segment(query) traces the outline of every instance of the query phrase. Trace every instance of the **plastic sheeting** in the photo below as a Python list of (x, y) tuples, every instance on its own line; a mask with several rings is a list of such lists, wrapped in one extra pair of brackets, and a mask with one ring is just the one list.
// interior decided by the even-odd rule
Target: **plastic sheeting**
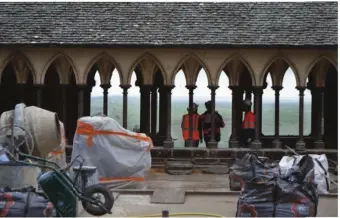
[[(314, 183), (317, 184), (317, 189), (318, 193), (323, 194), (327, 194), (329, 191), (329, 182), (325, 175), (327, 176), (328, 174), (328, 163), (327, 158), (325, 154), (321, 154), (323, 155), (308, 155), (313, 158), (314, 166)], [(279, 164), (281, 172), (283, 176), (287, 174), (291, 168), (300, 162), (303, 156), (301, 155), (296, 155), (294, 156), (284, 156), (281, 160)]]
[(144, 134), (132, 132), (123, 128), (112, 118), (99, 116), (95, 116), (91, 117), (83, 117), (79, 119), (73, 143), (72, 160), (81, 155), (85, 161), (84, 165), (97, 167), (98, 174), (100, 183), (106, 183), (112, 188), (127, 187), (131, 188), (137, 186), (144, 186), (145, 176), (146, 172), (150, 170), (151, 166), (151, 158), (150, 149), (153, 145), (151, 139)]

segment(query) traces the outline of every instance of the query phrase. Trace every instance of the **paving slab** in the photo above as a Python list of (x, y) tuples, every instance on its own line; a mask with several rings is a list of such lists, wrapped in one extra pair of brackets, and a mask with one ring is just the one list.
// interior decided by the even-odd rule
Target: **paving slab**
[(168, 189), (170, 188), (164, 189), (165, 188), (161, 189), (156, 189), (153, 194), (151, 198), (150, 203), (159, 204), (184, 204), (185, 200), (185, 190), (183, 189)]

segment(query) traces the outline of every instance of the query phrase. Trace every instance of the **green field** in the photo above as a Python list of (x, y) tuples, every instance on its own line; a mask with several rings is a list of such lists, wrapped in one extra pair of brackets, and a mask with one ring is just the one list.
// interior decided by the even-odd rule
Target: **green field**
[[(280, 101), (280, 135), (298, 135), (298, 122), (299, 118), (298, 105), (298, 101)], [(188, 100), (181, 98), (172, 98), (172, 137), (176, 139), (175, 144), (176, 147), (182, 147), (184, 143), (183, 142), (180, 128), (182, 116), (186, 111)], [(219, 147), (227, 147), (231, 131), (231, 102), (227, 101), (217, 100), (216, 105), (216, 109), (222, 116), (226, 125), (226, 126), (222, 131), (222, 136), (220, 144), (219, 142)], [(268, 135), (274, 135), (274, 100), (271, 102), (263, 102), (263, 119), (262, 124), (263, 134)], [(140, 114), (140, 98), (136, 96), (128, 96), (128, 129), (132, 130), (135, 125), (139, 126)], [(109, 96), (109, 102), (108, 106), (109, 116), (113, 118), (122, 124), (122, 96)], [(306, 136), (311, 132), (311, 102), (305, 102), (304, 109), (305, 110), (304, 117), (304, 132)], [(102, 111), (103, 102), (102, 97), (91, 97), (91, 115)], [(195, 101), (199, 106), (199, 113), (204, 113), (204, 103), (207, 99), (203, 100), (195, 99)]]

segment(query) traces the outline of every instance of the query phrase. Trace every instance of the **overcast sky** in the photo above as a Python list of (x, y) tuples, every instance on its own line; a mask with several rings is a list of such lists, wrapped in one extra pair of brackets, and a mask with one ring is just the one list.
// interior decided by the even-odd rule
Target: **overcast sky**
[[(283, 84), (283, 88), (280, 93), (280, 99), (285, 100), (293, 99), (296, 100), (298, 99), (298, 91), (295, 89), (296, 83), (294, 74), (289, 67), (284, 77)], [(194, 92), (195, 98), (203, 98), (205, 99), (210, 97), (210, 91), (207, 87), (208, 83), (206, 75), (204, 71), (205, 70), (201, 70), (196, 83), (197, 87)], [(177, 75), (175, 81), (176, 88), (173, 89), (172, 95), (175, 97), (188, 97), (188, 91), (185, 87), (186, 84), (184, 75), (181, 70)], [(227, 76), (222, 72), (219, 82), (219, 88), (216, 92), (216, 97), (217, 99), (228, 96), (231, 96), (231, 92), (228, 86), (229, 84)], [(109, 95), (122, 95), (122, 90), (119, 86), (120, 82), (119, 76), (116, 70), (115, 70), (111, 79), (111, 83), (112, 87), (109, 89)], [(272, 84), (270, 74), (267, 78), (268, 88), (264, 91), (263, 98), (265, 100), (270, 100), (274, 99), (274, 92), (271, 88)], [(103, 92), (102, 88), (99, 86), (100, 82), (99, 74), (98, 73), (95, 75), (96, 85), (92, 91), (92, 96), (101, 96)], [(139, 88), (134, 86), (134, 83), (136, 79), (135, 74), (132, 75), (131, 83), (132, 87), (128, 91), (129, 96), (140, 96)], [(310, 93), (307, 89), (305, 92), (305, 99), (308, 100), (310, 99)]]

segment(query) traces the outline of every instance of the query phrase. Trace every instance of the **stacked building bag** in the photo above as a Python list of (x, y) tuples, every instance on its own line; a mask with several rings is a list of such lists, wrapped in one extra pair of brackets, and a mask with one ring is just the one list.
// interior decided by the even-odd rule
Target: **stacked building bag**
[[(317, 213), (318, 197), (316, 186), (314, 183), (314, 164), (312, 158), (307, 155), (302, 158), (299, 163), (292, 167), (288, 174), (283, 176), (276, 174), (279, 170), (278, 164), (274, 167), (272, 163), (266, 163), (260, 160), (255, 155), (247, 155), (243, 160), (234, 164), (238, 164), (237, 168), (239, 169), (243, 167), (244, 171), (235, 171), (236, 167), (232, 165), (232, 169), (236, 175), (242, 178), (244, 182), (237, 205), (237, 212), (236, 217), (315, 217)], [(249, 179), (251, 174), (253, 178)], [(248, 174), (244, 172), (248, 170)]]

